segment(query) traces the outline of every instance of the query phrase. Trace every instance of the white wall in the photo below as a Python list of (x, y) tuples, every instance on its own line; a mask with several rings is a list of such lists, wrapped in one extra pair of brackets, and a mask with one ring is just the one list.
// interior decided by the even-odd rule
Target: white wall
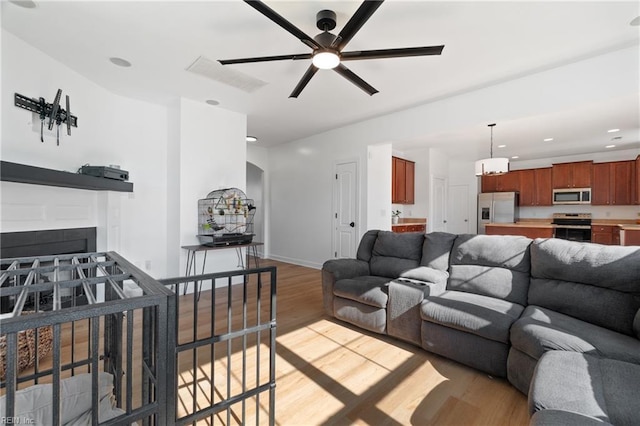
[(395, 210), (392, 206), (391, 202), (392, 184), (392, 166), (391, 162), (392, 150), (392, 146), (389, 142), (388, 144), (381, 144), (368, 147), (367, 184), (367, 190), (366, 219), (367, 229), (391, 230), (391, 210)]
[[(319, 268), (324, 261), (332, 257), (332, 205), (333, 171), (336, 161), (357, 161), (359, 165), (359, 216), (356, 221), (360, 235), (368, 229), (366, 212), (367, 198), (367, 158), (369, 141), (377, 139), (368, 131), (357, 126), (337, 130), (310, 137), (297, 142), (281, 145), (270, 149), (269, 158), (270, 192), (270, 257), (279, 260)], [(386, 197), (391, 197), (388, 191)]]
[[(213, 190), (235, 187), (246, 192), (246, 116), (220, 108), (182, 98), (180, 102), (180, 156), (179, 160), (180, 180), (179, 206), (180, 210), (179, 232), (181, 246), (198, 244), (198, 223), (197, 202)], [(238, 264), (235, 250), (221, 250), (207, 256), (206, 272), (237, 269)], [(186, 263), (186, 253), (183, 249), (181, 254), (180, 271), (184, 270)]]
[[(511, 120), (550, 113), (549, 109), (562, 111), (592, 102), (601, 102), (615, 97), (629, 95), (628, 81), (637, 81), (637, 47), (634, 46), (476, 90), (328, 131), (273, 148), (270, 153), (271, 192), (271, 256), (297, 263), (318, 266), (331, 257), (331, 188), (330, 175), (334, 161), (352, 157), (366, 159), (367, 146), (391, 141), (420, 140), (424, 135), (446, 133), (482, 123)], [(430, 155), (430, 174), (450, 178), (449, 161), (439, 162), (437, 154)], [(367, 206), (366, 197), (374, 193), (374, 189), (366, 190), (361, 190), (360, 206)], [(366, 223), (367, 217), (359, 223)]]
[[(163, 276), (166, 272), (166, 190), (167, 108), (153, 104), (125, 98), (109, 92), (38, 50), (3, 30), (2, 35), (2, 123), (0, 152), (2, 160), (60, 170), (75, 172), (82, 164), (103, 165), (115, 164), (130, 172), (130, 181), (134, 183), (134, 193), (98, 194), (88, 191), (18, 184), (20, 189), (16, 191), (16, 186), (2, 182), (2, 206), (24, 199), (37, 200), (43, 190), (52, 198), (57, 195), (68, 199), (67, 205), (85, 205), (95, 210), (88, 226), (98, 226), (98, 235), (111, 236), (102, 249), (116, 250), (134, 263), (156, 276)], [(60, 146), (56, 145), (55, 132), (45, 131), (45, 142), (40, 143), (40, 122), (37, 116), (13, 105), (15, 92), (31, 97), (44, 97), (50, 103), (59, 87), (64, 95), (70, 95), (72, 113), (78, 117), (78, 128), (73, 128), (71, 137), (61, 128)], [(79, 222), (55, 219), (55, 215), (38, 224), (2, 222), (2, 230), (23, 231), (35, 229), (72, 227), (87, 223), (84, 219)], [(115, 205), (108, 214), (101, 214), (99, 210), (106, 208), (107, 204)]]
[[(99, 192), (1, 182), (2, 218), (1, 227), (3, 232), (83, 226), (98, 226), (99, 250), (115, 250), (157, 278), (184, 274), (186, 253), (179, 246), (197, 243), (197, 201), (215, 189), (230, 187), (246, 188), (246, 116), (184, 98), (167, 107), (135, 100), (111, 93), (7, 32), (2, 31), (2, 123), (0, 152), (3, 160), (59, 170), (76, 171), (82, 164), (103, 165), (116, 164), (129, 171), (130, 180), (134, 185), (134, 193)], [(56, 146), (55, 133), (45, 132), (45, 143), (40, 142), (39, 119), (32, 114), (13, 105), (14, 91), (30, 97), (44, 96), (50, 103), (59, 87), (70, 96), (72, 113), (78, 116), (78, 128), (72, 128), (72, 136), (61, 135), (60, 146)], [(208, 270), (235, 269), (238, 261), (232, 249), (208, 257)], [(61, 201), (38, 206), (31, 214), (24, 214), (30, 204), (49, 199)], [(127, 72), (115, 67), (112, 72)]]

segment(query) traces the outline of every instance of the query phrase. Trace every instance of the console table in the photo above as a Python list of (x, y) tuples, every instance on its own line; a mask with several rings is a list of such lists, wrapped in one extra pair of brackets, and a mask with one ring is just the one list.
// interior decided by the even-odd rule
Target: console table
[[(185, 276), (197, 275), (196, 256), (198, 252), (204, 252), (201, 271), (201, 274), (204, 275), (208, 251), (235, 249), (239, 261), (239, 265), (244, 269), (250, 269), (250, 257), (253, 256), (255, 267), (259, 269), (259, 259), (256, 247), (265, 245), (261, 242), (252, 242), (244, 244), (234, 244), (217, 246), (199, 245), (190, 245), (180, 247), (187, 250), (187, 258)], [(198, 281), (197, 298), (199, 299), (202, 282)], [(242, 252), (242, 248), (246, 248), (246, 262)], [(183, 294), (186, 294), (188, 287), (188, 283), (186, 283)]]

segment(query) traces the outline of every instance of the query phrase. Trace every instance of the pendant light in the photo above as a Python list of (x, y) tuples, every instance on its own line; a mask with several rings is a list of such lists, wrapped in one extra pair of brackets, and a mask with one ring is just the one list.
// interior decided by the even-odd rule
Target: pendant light
[(497, 125), (494, 123), (487, 126), (491, 128), (491, 139), (490, 158), (488, 158), (476, 161), (475, 166), (475, 172), (476, 176), (498, 174), (503, 174), (509, 172), (509, 162), (508, 158), (493, 158), (493, 127)]

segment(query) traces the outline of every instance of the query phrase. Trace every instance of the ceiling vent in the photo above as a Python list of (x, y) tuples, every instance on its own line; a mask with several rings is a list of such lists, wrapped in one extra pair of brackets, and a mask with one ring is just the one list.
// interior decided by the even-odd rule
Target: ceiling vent
[(216, 61), (200, 56), (196, 61), (187, 68), (187, 71), (195, 73), (213, 80), (236, 88), (248, 93), (251, 93), (267, 85), (268, 83), (238, 71), (225, 67)]

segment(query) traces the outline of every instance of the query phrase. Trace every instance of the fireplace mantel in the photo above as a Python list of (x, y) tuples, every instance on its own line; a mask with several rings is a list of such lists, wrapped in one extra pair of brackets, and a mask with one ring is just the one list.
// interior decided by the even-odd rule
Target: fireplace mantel
[(30, 184), (72, 188), (90, 190), (105, 191), (133, 192), (133, 183), (110, 179), (96, 177), (74, 173), (43, 168), (4, 161), (0, 161), (0, 180), (5, 181)]

